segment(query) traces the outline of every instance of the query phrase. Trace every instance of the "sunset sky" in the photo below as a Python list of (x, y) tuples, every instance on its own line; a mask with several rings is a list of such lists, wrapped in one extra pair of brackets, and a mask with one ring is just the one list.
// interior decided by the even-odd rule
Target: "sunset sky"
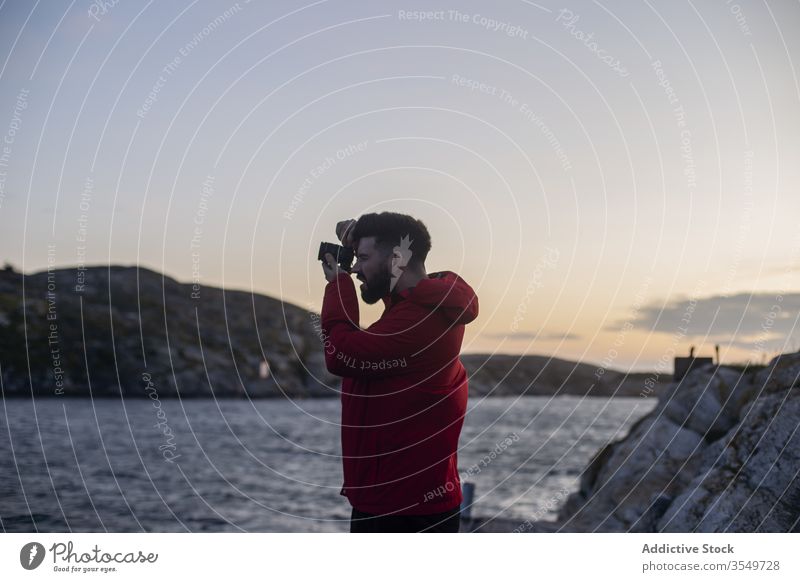
[[(635, 370), (650, 370), (695, 346), (709, 357), (719, 343), (724, 363), (758, 359), (800, 347), (800, 82), (800, 5), (796, 2), (502, 2), (320, 2), (3, 2), (0, 6), (0, 134), (0, 258), (28, 273), (48, 268), (48, 247), (55, 266), (139, 264), (184, 281), (264, 293), (318, 311), (325, 281), (316, 253), (320, 240), (334, 242), (336, 221), (386, 209), (423, 219), (433, 238), (427, 271), (457, 271), (479, 293), (481, 316), (466, 329), (463, 351), (542, 354)], [(383, 305), (362, 306), (362, 326), (377, 320)]]

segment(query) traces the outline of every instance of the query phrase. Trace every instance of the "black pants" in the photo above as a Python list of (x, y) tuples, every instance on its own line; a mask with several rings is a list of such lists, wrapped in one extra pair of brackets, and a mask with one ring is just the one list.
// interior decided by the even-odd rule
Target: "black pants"
[(353, 508), (351, 516), (350, 533), (402, 533), (423, 532), (458, 533), (460, 526), (460, 506), (447, 512), (425, 515), (376, 515), (363, 512)]

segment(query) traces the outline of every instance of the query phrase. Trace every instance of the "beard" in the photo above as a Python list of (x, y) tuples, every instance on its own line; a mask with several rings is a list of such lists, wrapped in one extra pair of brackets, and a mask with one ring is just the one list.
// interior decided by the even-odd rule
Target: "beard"
[(388, 267), (385, 267), (374, 277), (365, 281), (365, 285), (361, 289), (361, 296), (363, 301), (368, 304), (373, 304), (377, 302), (386, 295), (390, 293), (391, 273)]

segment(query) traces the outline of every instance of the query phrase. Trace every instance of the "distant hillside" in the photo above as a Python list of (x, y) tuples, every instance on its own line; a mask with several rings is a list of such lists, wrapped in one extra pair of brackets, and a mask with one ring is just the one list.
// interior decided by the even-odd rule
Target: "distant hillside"
[[(335, 386), (336, 378), (326, 372), (319, 339), (314, 333), (310, 314), (302, 308), (262, 295), (203, 286), (195, 299), (193, 286), (144, 268), (113, 266), (86, 268), (83, 292), (76, 292), (77, 274), (75, 269), (54, 270), (49, 282), (47, 271), (25, 276), (25, 310), (22, 301), (23, 274), (8, 270), (0, 271), (0, 359), (5, 395), (30, 394), (28, 375), (30, 369), (34, 395), (56, 395), (61, 387), (65, 395), (76, 395), (150, 397), (155, 390), (159, 397), (232, 396), (328, 396), (336, 393), (315, 381), (314, 376)], [(259, 366), (265, 356), (273, 373), (269, 379), (259, 379)]]
[[(0, 271), (0, 361), (4, 396), (30, 396), (79, 395), (141, 397), (336, 397), (340, 381), (325, 370), (322, 348), (311, 312), (268, 296), (204, 286), (199, 290), (146, 268), (113, 266), (87, 268), (81, 275), (73, 268), (23, 275), (10, 269)], [(638, 395), (643, 385), (643, 375), (625, 376), (608, 369), (597, 383), (594, 366), (538, 356), (465, 355), (461, 358), (471, 375), (470, 392), (474, 395), (551, 394)], [(269, 378), (261, 378), (258, 371), (264, 358), (269, 362)]]
[(671, 375), (639, 373), (627, 374), (611, 369), (598, 370), (597, 366), (544, 356), (532, 355), (523, 356), (507, 355), (470, 354), (460, 356), (470, 376), (470, 394), (478, 395), (506, 396), (519, 394), (540, 395), (641, 396), (647, 378), (658, 380), (653, 388), (652, 394), (657, 394), (663, 385), (671, 381)]

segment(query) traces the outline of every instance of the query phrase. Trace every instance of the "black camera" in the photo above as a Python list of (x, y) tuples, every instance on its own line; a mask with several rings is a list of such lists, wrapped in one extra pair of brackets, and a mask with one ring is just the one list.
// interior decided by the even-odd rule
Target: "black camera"
[(351, 270), (354, 257), (354, 250), (348, 247), (344, 247), (333, 243), (322, 242), (319, 247), (318, 260), (325, 262), (325, 254), (328, 253), (332, 254), (341, 269), (349, 273)]

